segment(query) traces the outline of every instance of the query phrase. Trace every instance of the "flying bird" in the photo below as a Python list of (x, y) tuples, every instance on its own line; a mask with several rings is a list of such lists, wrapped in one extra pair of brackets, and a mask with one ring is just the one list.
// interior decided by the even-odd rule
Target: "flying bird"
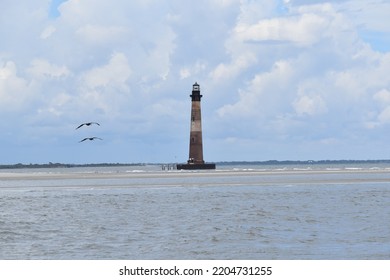
[(88, 140), (92, 141), (96, 139), (103, 140), (102, 138), (96, 137), (89, 137), (85, 138), (78, 142), (81, 143), (79, 142), (83, 142), (87, 140)]
[(96, 122), (89, 122), (81, 124), (75, 129), (78, 129), (83, 126), (86, 125), (87, 126), (91, 126), (89, 125), (95, 124), (99, 126), (100, 126), (100, 124)]

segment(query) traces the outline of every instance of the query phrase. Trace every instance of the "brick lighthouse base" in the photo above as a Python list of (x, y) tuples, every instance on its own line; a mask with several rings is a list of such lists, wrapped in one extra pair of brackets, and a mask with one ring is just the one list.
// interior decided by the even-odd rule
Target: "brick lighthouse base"
[(204, 163), (198, 164), (192, 163), (190, 164), (177, 164), (177, 169), (180, 170), (190, 170), (207, 169), (216, 169), (216, 165), (213, 163)]

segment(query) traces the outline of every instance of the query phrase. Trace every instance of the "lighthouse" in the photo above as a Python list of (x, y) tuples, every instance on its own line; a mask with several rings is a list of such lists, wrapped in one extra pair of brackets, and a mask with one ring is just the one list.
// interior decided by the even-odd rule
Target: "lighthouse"
[(215, 169), (215, 163), (205, 163), (203, 156), (202, 126), (201, 121), (201, 100), (202, 96), (200, 93), (200, 86), (196, 81), (192, 88), (191, 101), (191, 124), (190, 129), (189, 152), (189, 158), (186, 164), (178, 164), (176, 169)]

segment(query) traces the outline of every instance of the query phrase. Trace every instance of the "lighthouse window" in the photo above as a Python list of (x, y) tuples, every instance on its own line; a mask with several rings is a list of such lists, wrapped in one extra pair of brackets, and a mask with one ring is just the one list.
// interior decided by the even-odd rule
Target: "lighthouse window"
[(195, 138), (193, 138), (191, 140), (193, 144), (195, 142)]
[(192, 117), (192, 121), (195, 121), (195, 117), (193, 115)]

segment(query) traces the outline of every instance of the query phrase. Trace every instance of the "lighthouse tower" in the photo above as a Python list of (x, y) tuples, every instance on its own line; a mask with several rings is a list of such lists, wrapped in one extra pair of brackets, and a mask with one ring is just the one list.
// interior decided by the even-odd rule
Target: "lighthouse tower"
[(200, 93), (200, 87), (196, 82), (193, 86), (192, 94), (189, 96), (192, 98), (191, 117), (190, 143), (189, 148), (189, 157), (188, 164), (194, 163), (195, 164), (204, 164), (203, 155), (202, 131), (201, 122), (201, 100), (202, 96)]
[(189, 158), (186, 164), (178, 164), (176, 169), (215, 169), (215, 163), (205, 163), (203, 157), (202, 129), (201, 120), (201, 100), (202, 96), (200, 93), (200, 87), (198, 83), (193, 84), (192, 94), (190, 96), (192, 101), (191, 112), (191, 125), (189, 147)]

